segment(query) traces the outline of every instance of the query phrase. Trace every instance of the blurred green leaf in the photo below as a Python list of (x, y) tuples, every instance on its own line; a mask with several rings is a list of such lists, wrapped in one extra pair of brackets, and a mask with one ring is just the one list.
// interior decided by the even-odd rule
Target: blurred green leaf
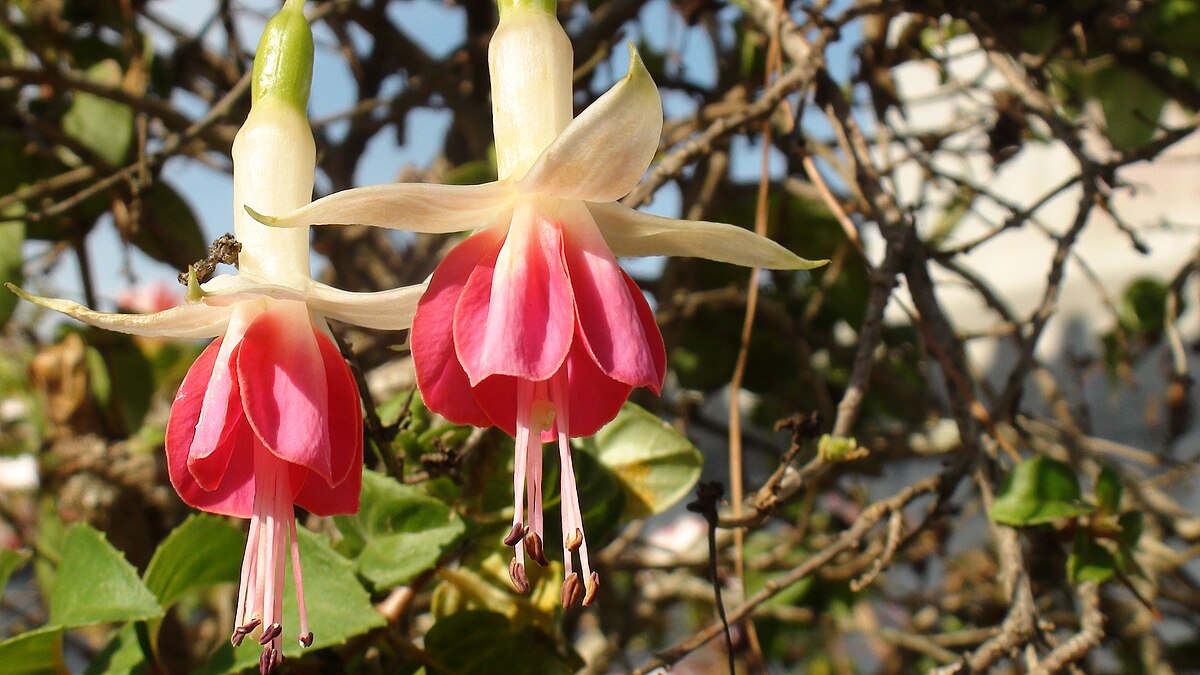
[(1091, 513), (1095, 508), (1083, 502), (1077, 477), (1069, 465), (1041, 456), (1037, 456), (1019, 463), (1003, 483), (989, 512), (989, 517), (995, 522), (1012, 526), (1025, 526), (1046, 523), (1054, 520)]
[(1114, 65), (1092, 75), (1092, 92), (1099, 102), (1104, 113), (1107, 138), (1119, 149), (1129, 149), (1138, 147), (1149, 141), (1157, 129), (1157, 124), (1168, 97), (1159, 87), (1127, 67)]
[(0, 671), (7, 675), (65, 675), (69, 672), (62, 659), (62, 627), (47, 627), (37, 630), (28, 632), (0, 642)]
[[(63, 130), (69, 135), (112, 166), (122, 165), (129, 153), (133, 137), (134, 111), (126, 105), (92, 94), (76, 92), (70, 108), (62, 119)], [(117, 89), (121, 84), (122, 72), (120, 65), (115, 60), (106, 59), (88, 68), (85, 75), (89, 81)]]
[(101, 623), (151, 619), (161, 617), (165, 611), (139, 578), (134, 567), (127, 562), (122, 554), (109, 543), (102, 533), (84, 524), (76, 524), (68, 530), (63, 546), (56, 583), (50, 597), (50, 623), (57, 626), (76, 627)]
[(0, 549), (0, 599), (4, 594), (4, 590), (8, 580), (12, 573), (22, 565), (30, 557), (28, 553), (7, 549)]
[(1114, 514), (1118, 513), (1123, 490), (1123, 485), (1118, 474), (1112, 467), (1105, 465), (1096, 479), (1095, 492), (1098, 509), (1103, 513)]
[(582, 440), (577, 443), (594, 454), (601, 463), (615, 474), (626, 494), (623, 518), (641, 518), (667, 510), (690, 492), (700, 475), (704, 457), (685, 436), (654, 415), (633, 403), (626, 403), (614, 420), (599, 430), (590, 441)]
[(533, 626), (515, 628), (505, 616), (493, 612), (477, 611), (466, 611), (444, 618), (436, 623), (425, 636), (425, 649), (434, 665), (429, 667), (429, 673), (461, 675), (483, 675), (502, 671), (507, 675), (551, 675), (555, 673), (567, 674), (576, 672), (583, 664), (576, 654), (564, 655), (559, 652), (553, 638)]
[(456, 543), (465, 530), (464, 522), (444, 503), (422, 493), (418, 488), (407, 486), (376, 472), (364, 471), (360, 511), (354, 515), (334, 517), (335, 522), (344, 539), (340, 548), (356, 560), (357, 570), (377, 588), (388, 588), (408, 582), (417, 575), (433, 567), (444, 552)]
[(1079, 584), (1088, 581), (1102, 583), (1114, 576), (1116, 569), (1116, 563), (1111, 552), (1089, 537), (1085, 531), (1081, 529), (1076, 534), (1073, 547), (1067, 561), (1067, 570), (1068, 578), (1072, 584)]
[(1144, 575), (1143, 571), (1136, 561), (1135, 554), (1138, 542), (1144, 529), (1144, 514), (1140, 511), (1131, 511), (1121, 514), (1117, 522), (1121, 530), (1117, 538), (1117, 548), (1115, 556), (1117, 567), (1122, 573)]
[[(23, 282), (22, 271), (22, 246), (25, 236), (25, 227), (23, 221), (12, 221), (4, 222), (0, 221), (0, 287), (5, 283), (11, 283), (19, 285)], [(17, 304), (17, 297), (13, 294), (6, 291), (0, 294), (0, 325), (4, 324), (11, 316)]]
[[(314, 636), (313, 646), (302, 648), (295, 638), (299, 631), (298, 614), (289, 560), (285, 578), (283, 654), (289, 659), (296, 659), (325, 647), (342, 644), (351, 638), (387, 624), (384, 617), (376, 611), (367, 592), (355, 576), (353, 565), (329, 546), (328, 537), (297, 527), (309, 627)], [(262, 648), (255, 640), (249, 639), (236, 649), (226, 640), (199, 673), (221, 673), (238, 671), (257, 665)]]
[(137, 636), (137, 626), (133, 623), (128, 623), (115, 633), (107, 644), (89, 663), (84, 675), (140, 675), (150, 671)]
[(89, 329), (86, 334), (89, 345), (87, 356), (89, 380), (94, 394), (111, 428), (126, 435), (132, 434), (140, 427), (151, 404), (156, 387), (153, 367), (137, 341), (130, 336), (98, 329)]
[(172, 531), (156, 550), (146, 570), (144, 577), (146, 585), (164, 607), (170, 607), (187, 591), (223, 582), (238, 582), (245, 538), (239, 529), (222, 519), (208, 514), (194, 514)]
[(1140, 278), (1131, 282), (1123, 293), (1119, 309), (1120, 320), (1123, 327), (1132, 334), (1144, 337), (1152, 342), (1158, 341), (1165, 324), (1166, 301), (1169, 293), (1167, 286), (1159, 280), (1148, 278)]
[(188, 265), (205, 257), (208, 248), (203, 232), (191, 206), (167, 183), (158, 180), (143, 201), (143, 213), (132, 243), (151, 257), (179, 269), (186, 269)]

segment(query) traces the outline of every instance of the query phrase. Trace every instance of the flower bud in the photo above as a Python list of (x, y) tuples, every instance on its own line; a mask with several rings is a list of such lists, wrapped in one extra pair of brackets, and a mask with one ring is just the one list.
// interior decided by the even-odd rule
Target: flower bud
[(302, 112), (306, 109), (311, 88), (314, 49), (311, 29), (303, 13), (304, 0), (287, 0), (283, 8), (268, 22), (258, 45), (253, 69), (252, 90), (252, 103), (256, 105), (265, 99), (275, 99), (293, 106)]

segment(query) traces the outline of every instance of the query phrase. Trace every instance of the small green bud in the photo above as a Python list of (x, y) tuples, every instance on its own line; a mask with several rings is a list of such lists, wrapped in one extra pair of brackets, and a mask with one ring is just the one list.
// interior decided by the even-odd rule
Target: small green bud
[(556, 12), (557, 0), (497, 0), (497, 4), (500, 16), (503, 19), (506, 15), (520, 11), (539, 11), (554, 16)]
[(869, 453), (866, 449), (861, 447), (854, 438), (839, 437), (823, 434), (818, 441), (818, 454), (825, 462), (847, 462), (866, 457)]
[(200, 286), (194, 266), (188, 265), (187, 288), (185, 299), (189, 302), (198, 302), (206, 295), (205, 291)]
[(287, 0), (283, 8), (267, 24), (257, 48), (253, 69), (252, 92), (252, 103), (256, 104), (265, 99), (272, 98), (288, 104), (305, 112), (311, 88), (314, 49), (311, 29), (303, 13), (304, 0)]

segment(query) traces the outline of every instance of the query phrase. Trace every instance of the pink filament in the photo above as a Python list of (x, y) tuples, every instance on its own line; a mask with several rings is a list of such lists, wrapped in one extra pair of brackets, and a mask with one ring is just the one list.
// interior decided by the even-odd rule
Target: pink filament
[(299, 614), (301, 644), (305, 644), (309, 629), (305, 603), (288, 463), (276, 457), (256, 438), (254, 453), (254, 474), (255, 486), (254, 507), (242, 569), (233, 639), (236, 645), (255, 627), (260, 628), (264, 655), (261, 666), (264, 672), (270, 672), (282, 659), (281, 626), (283, 622), (283, 587), (289, 549), (297, 595)]

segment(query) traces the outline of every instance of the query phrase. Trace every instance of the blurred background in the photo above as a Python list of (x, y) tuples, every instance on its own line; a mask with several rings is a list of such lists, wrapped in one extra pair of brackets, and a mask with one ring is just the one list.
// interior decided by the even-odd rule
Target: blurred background
[[(632, 40), (656, 80), (666, 115), (659, 154), (647, 177), (623, 202), (665, 216), (721, 221), (759, 230), (806, 258), (830, 258), (812, 273), (745, 270), (691, 258), (622, 260), (655, 309), (669, 355), (668, 381), (661, 399), (642, 391), (614, 426), (581, 445), (583, 502), (604, 582), (600, 600), (589, 610), (560, 610), (551, 570), (529, 597), (508, 590), (502, 538), (511, 482), (511, 444), (502, 434), (448, 426), (424, 409), (414, 387), (405, 334), (334, 327), (364, 386), (370, 476), (363, 501), (374, 517), (303, 520), (326, 563), (329, 605), (352, 597), (346, 617), (326, 616), (328, 640), (306, 658), (285, 663), (297, 672), (1172, 672), (1200, 669), (1200, 502), (1192, 372), (1200, 343), (1200, 3), (1195, 0), (560, 0), (558, 12), (575, 48), (577, 114), (624, 74)], [(157, 311), (182, 301), (184, 270), (233, 226), (229, 148), (250, 104), (246, 89), (254, 45), (278, 3), (257, 0), (0, 0), (0, 280), (107, 311)], [(164, 478), (162, 435), (171, 396), (202, 345), (130, 338), (90, 330), (0, 292), (0, 672), (236, 671), (245, 654), (222, 646), (232, 598), (224, 566), (175, 593), (155, 572), (174, 558), (241, 557), (236, 525), (216, 518), (190, 518)], [(320, 0), (307, 3), (317, 45), (310, 113), (318, 148), (317, 196), (366, 183), (493, 180), (487, 45), (497, 19), (485, 0)], [(322, 281), (349, 290), (379, 290), (423, 281), (457, 239), (357, 228), (314, 228), (313, 268)], [(64, 581), (86, 531), (129, 573), (93, 569), (70, 577), (147, 587), (158, 610), (64, 620)], [(713, 481), (724, 497), (695, 498), (693, 487)]]

